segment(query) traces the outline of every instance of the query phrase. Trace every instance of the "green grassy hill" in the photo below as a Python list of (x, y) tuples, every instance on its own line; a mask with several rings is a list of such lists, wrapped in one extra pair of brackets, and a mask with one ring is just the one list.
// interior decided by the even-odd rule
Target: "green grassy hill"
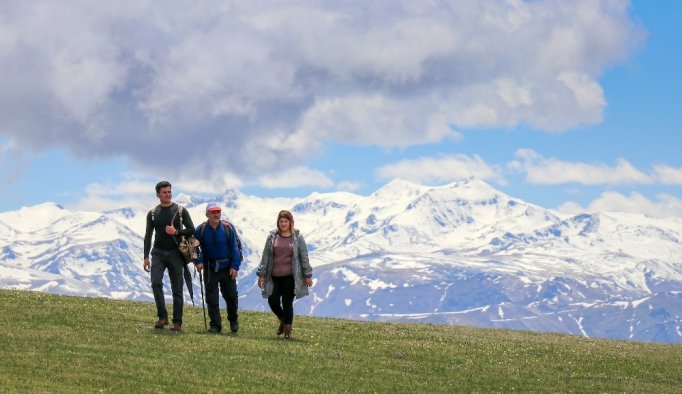
[(277, 323), (272, 314), (240, 311), (241, 329), (238, 336), (205, 334), (202, 307), (186, 307), (183, 334), (154, 330), (155, 310), (154, 304), (103, 299), (59, 296), (42, 293), (0, 290), (0, 392), (277, 392), (512, 392), (682, 392), (682, 346), (660, 344), (587, 339), (574, 336), (421, 324), (377, 323), (296, 316), (294, 323), (294, 341), (285, 341), (275, 336)]

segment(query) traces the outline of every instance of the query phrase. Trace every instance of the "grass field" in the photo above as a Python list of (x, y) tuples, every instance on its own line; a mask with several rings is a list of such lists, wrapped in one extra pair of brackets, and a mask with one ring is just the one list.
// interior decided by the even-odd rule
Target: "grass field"
[(566, 335), (421, 324), (379, 323), (296, 316), (294, 323), (294, 340), (280, 340), (275, 334), (278, 323), (272, 314), (240, 311), (240, 331), (238, 336), (205, 334), (202, 307), (186, 307), (184, 333), (174, 334), (167, 330), (154, 330), (155, 308), (153, 304), (96, 298), (67, 297), (34, 292), (0, 290), (0, 392), (171, 392), (178, 393), (201, 392), (491, 392), (682, 392), (682, 346), (675, 345), (588, 339)]

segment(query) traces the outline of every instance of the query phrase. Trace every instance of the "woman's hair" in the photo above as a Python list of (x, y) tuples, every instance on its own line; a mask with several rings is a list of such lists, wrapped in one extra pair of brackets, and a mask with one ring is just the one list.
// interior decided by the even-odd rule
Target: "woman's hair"
[(279, 226), (279, 222), (280, 218), (285, 218), (289, 220), (290, 224), (290, 230), (293, 234), (294, 230), (294, 221), (293, 216), (291, 212), (287, 210), (283, 210), (278, 213), (277, 220), (277, 228), (278, 232), (281, 230)]

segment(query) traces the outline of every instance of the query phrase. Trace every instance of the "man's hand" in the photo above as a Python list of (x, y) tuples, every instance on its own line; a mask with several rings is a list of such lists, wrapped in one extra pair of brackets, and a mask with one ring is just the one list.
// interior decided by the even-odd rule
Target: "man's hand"
[(261, 287), (263, 286), (265, 282), (265, 278), (263, 277), (259, 277), (258, 282), (258, 286)]
[(308, 287), (311, 287), (313, 285), (313, 281), (312, 278), (304, 278), (305, 285)]
[(150, 272), (150, 262), (149, 258), (145, 258), (144, 260), (143, 267), (144, 271), (149, 272)]
[(201, 272), (203, 269), (203, 264), (196, 264), (196, 266), (195, 266), (197, 270), (197, 271)]
[(171, 235), (176, 235), (178, 231), (177, 231), (173, 225), (167, 225), (165, 229), (166, 233), (166, 234)]
[(232, 279), (236, 279), (238, 274), (238, 271), (231, 267), (229, 272)]

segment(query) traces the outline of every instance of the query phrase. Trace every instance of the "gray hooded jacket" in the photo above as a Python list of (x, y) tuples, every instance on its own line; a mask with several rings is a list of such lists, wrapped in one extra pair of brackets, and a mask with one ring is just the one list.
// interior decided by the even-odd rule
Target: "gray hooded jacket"
[[(293, 247), (292, 268), (295, 286), (294, 291), (296, 298), (301, 298), (309, 294), (308, 289), (304, 282), (304, 278), (308, 278), (312, 277), (312, 269), (309, 262), (306, 242), (303, 236), (296, 228), (293, 235)], [(265, 277), (265, 282), (261, 290), (264, 298), (269, 297), (273, 292), (273, 282), (271, 274), (273, 269), (274, 259), (273, 244), (278, 231), (273, 229), (270, 233), (265, 243), (260, 264), (257, 271), (257, 277)]]

